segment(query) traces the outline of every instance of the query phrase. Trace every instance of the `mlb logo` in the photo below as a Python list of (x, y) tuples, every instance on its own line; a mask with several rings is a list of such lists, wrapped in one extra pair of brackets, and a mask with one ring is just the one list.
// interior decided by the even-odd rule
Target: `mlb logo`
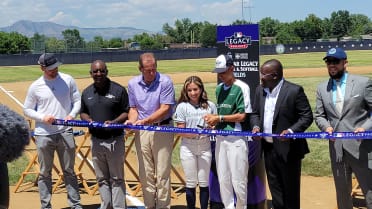
[(239, 38), (243, 37), (243, 33), (241, 32), (236, 32), (235, 35), (238, 39)]

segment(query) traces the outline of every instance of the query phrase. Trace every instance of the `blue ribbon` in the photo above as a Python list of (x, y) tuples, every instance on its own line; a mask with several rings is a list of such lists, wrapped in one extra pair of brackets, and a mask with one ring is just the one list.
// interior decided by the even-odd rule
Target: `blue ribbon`
[(259, 133), (255, 133), (244, 131), (221, 130), (207, 129), (187, 128), (183, 128), (164, 126), (133, 125), (127, 125), (115, 123), (113, 124), (107, 124), (99, 122), (91, 122), (79, 120), (66, 120), (56, 119), (53, 123), (53, 125), (74, 126), (79, 127), (102, 128), (125, 129), (143, 130), (150, 131), (168, 132), (177, 133), (190, 133), (195, 134), (216, 135), (220, 135), (225, 136), (229, 135), (249, 137), (259, 136), (262, 137), (271, 137), (294, 138), (303, 138), (326, 139), (372, 139), (372, 131), (367, 131), (358, 133), (350, 132), (333, 132), (331, 135), (326, 132), (313, 132), (293, 133), (289, 133), (282, 136), (279, 134)]

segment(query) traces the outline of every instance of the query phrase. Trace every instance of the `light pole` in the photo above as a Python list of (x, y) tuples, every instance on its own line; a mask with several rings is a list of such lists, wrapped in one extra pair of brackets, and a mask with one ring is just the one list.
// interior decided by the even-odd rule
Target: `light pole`
[(193, 48), (194, 42), (194, 32), (195, 31), (191, 30), (190, 39), (192, 49)]
[(244, 9), (247, 8), (249, 9), (249, 23), (252, 23), (252, 13), (251, 9), (253, 8), (252, 4), (252, 0), (247, 0), (249, 1), (247, 6), (245, 6), (246, 1), (244, 0), (242, 0), (241, 3), (242, 21), (243, 20), (245, 20), (244, 15)]

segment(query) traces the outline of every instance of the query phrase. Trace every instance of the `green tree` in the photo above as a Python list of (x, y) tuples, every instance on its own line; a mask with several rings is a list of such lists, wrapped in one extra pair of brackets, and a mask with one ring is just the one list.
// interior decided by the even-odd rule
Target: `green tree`
[(109, 41), (109, 47), (112, 48), (122, 48), (123, 46), (123, 42), (121, 38), (111, 38)]
[(79, 31), (76, 29), (65, 29), (67, 30), (62, 31), (62, 35), (63, 35), (66, 46), (67, 51), (84, 51), (82, 50), (84, 47), (84, 40), (80, 35)]
[(364, 34), (372, 34), (372, 22), (367, 23), (369, 24), (364, 25)]
[(201, 36), (201, 32), (203, 27), (203, 23), (201, 22), (195, 22), (197, 23), (192, 23), (192, 24), (190, 28), (190, 43), (200, 43)]
[(234, 25), (238, 25), (251, 24), (251, 23), (245, 20), (236, 20), (231, 24)]
[(163, 32), (170, 38), (170, 43), (173, 42), (175, 42), (176, 33), (175, 29), (174, 29), (167, 23), (165, 23), (162, 28)]
[(161, 49), (163, 48), (163, 44), (159, 42), (155, 35), (150, 35), (147, 33), (144, 33), (136, 35), (133, 38), (134, 41), (139, 43), (141, 45), (141, 49), (147, 50), (150, 49)]
[(325, 39), (327, 39), (331, 37), (332, 37), (332, 26), (331, 22), (329, 18), (324, 18), (321, 25), (322, 31), (322, 37), (320, 38)]
[(268, 17), (261, 19), (259, 22), (260, 32), (260, 36), (263, 37), (275, 37), (277, 34), (280, 27), (280, 23), (279, 20), (275, 20), (269, 17)]
[(195, 29), (191, 27), (194, 26), (189, 18), (185, 18), (181, 20), (176, 19), (178, 20), (175, 21), (175, 27), (173, 28), (167, 23), (163, 25), (163, 32), (167, 34), (168, 36), (172, 38), (172, 42), (177, 43), (190, 43), (191, 39), (191, 31)]
[(9, 49), (10, 43), (10, 42), (8, 33), (0, 31), (0, 54), (9, 54), (8, 47)]
[(30, 41), (27, 37), (16, 32), (7, 33), (5, 32), (0, 32), (0, 54), (14, 54), (23, 53), (27, 51), (30, 51), (31, 47)]
[(200, 43), (202, 44), (202, 47), (211, 47), (216, 46), (217, 39), (216, 36), (217, 30), (217, 26), (213, 24), (208, 23), (210, 22), (205, 22), (202, 28), (201, 33)]
[(49, 52), (56, 53), (67, 52), (66, 47), (66, 45), (64, 41), (62, 40), (58, 40), (58, 39), (54, 37), (49, 37), (51, 38), (47, 38), (46, 41), (45, 46), (46, 44), (46, 50), (44, 51)]
[(41, 53), (45, 52), (46, 47), (45, 43), (47, 38), (45, 35), (37, 33), (35, 33), (33, 37), (30, 38), (31, 48), (31, 49), (33, 52), (34, 53)]
[(191, 28), (192, 24), (190, 19), (189, 18), (185, 18), (181, 20), (176, 20), (175, 23), (175, 29), (177, 33), (176, 42), (178, 43), (182, 43), (184, 42), (189, 43), (191, 42), (190, 31), (191, 33)]
[[(302, 30), (304, 32), (296, 31), (296, 33), (299, 37), (300, 36), (303, 41), (315, 41), (320, 38), (322, 37), (322, 20), (315, 15), (313, 14), (311, 14), (303, 21)], [(302, 35), (302, 36), (300, 35), (301, 33)]]
[(164, 47), (168, 47), (171, 42), (171, 37), (170, 37), (167, 35), (165, 35), (157, 33), (158, 34), (154, 34), (153, 37), (155, 40), (155, 41), (159, 47), (158, 49), (163, 49)]
[(294, 32), (294, 28), (292, 24), (288, 23), (283, 23), (280, 25), (280, 29), (278, 32), (276, 37), (276, 41), (277, 43), (286, 44), (301, 43), (301, 38)]
[(370, 33), (370, 32), (369, 28), (371, 24), (371, 20), (365, 15), (359, 14), (351, 14), (350, 17), (351, 24), (349, 34), (352, 36), (356, 37), (361, 35), (364, 34)]
[(344, 10), (340, 10), (336, 12), (332, 12), (330, 20), (331, 24), (331, 28), (332, 34), (331, 32), (332, 37), (338, 38), (338, 39), (344, 36), (347, 36), (349, 31), (350, 31), (351, 21), (350, 16), (348, 11)]
[(31, 49), (31, 44), (29, 38), (17, 32), (11, 32), (10, 34), (9, 32), (10, 39), (12, 43), (10, 50), (10, 53), (15, 54), (13, 53), (18, 53), (29, 52)]
[(95, 36), (92, 41), (87, 42), (86, 45), (86, 49), (93, 52), (100, 51), (101, 51), (102, 48), (107, 48), (107, 41), (104, 40), (102, 36)]
[(105, 43), (105, 41), (102, 36), (95, 36), (93, 40), (94, 44), (97, 48), (101, 48), (106, 47), (108, 46), (104, 45), (108, 43)]

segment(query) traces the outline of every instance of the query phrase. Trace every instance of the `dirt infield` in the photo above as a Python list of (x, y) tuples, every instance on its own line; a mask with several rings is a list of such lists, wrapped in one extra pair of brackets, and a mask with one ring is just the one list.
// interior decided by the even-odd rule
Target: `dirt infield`
[[(301, 193), (301, 209), (335, 209), (336, 204), (335, 201), (335, 193), (333, 183), (333, 179), (329, 177), (318, 177), (302, 176)], [(11, 186), (11, 194), (10, 209), (31, 209), (40, 208), (39, 195), (36, 188), (34, 190), (30, 190), (23, 192), (16, 193), (12, 193), (14, 186)], [(90, 196), (85, 193), (81, 193), (81, 200), (83, 205), (85, 209), (98, 209), (100, 201), (99, 195)], [(67, 200), (66, 196), (66, 192), (57, 192), (59, 193), (53, 194), (52, 201), (53, 208), (68, 208)], [(186, 195), (182, 194), (176, 198), (172, 198), (171, 203), (173, 209), (186, 209), (186, 203), (185, 196)], [(135, 206), (127, 200), (128, 206), (133, 207)], [(268, 194), (268, 199), (270, 199), (270, 194)], [(141, 201), (142, 199), (140, 196), (139, 198)]]
[[(335, 200), (335, 192), (332, 178), (328, 177), (318, 177), (302, 176), (301, 195), (301, 209), (334, 209), (336, 205)], [(4, 83), (0, 84), (1, 89), (0, 93), (1, 103), (6, 105), (18, 112), (22, 115), (22, 106), (28, 87), (32, 81), (25, 81), (27, 82)], [(33, 190), (25, 192), (13, 193), (14, 187), (12, 187), (11, 192), (10, 209), (32, 209), (40, 207), (38, 192), (36, 186)], [(324, 79), (327, 79), (328, 75), (325, 68), (306, 68), (304, 69), (285, 69), (284, 74), (286, 78), (297, 77), (303, 77), (324, 76)], [(198, 75), (206, 83), (211, 83), (216, 82), (216, 75), (209, 72), (197, 72), (193, 73), (185, 73), (169, 74), (176, 85), (183, 83), (186, 78), (191, 75)], [(100, 201), (98, 195), (92, 196), (82, 193), (82, 202), (85, 208), (90, 208), (94, 209), (98, 207)], [(54, 208), (68, 208), (65, 191), (53, 195), (53, 204)], [(186, 208), (185, 194), (182, 194), (177, 198), (172, 199), (172, 208)], [(351, 73), (362, 74), (370, 73), (372, 70), (368, 67), (349, 67), (348, 69)], [(85, 79), (76, 79), (79, 89), (82, 90), (93, 82), (91, 78), (87, 78)], [(127, 86), (128, 81), (131, 77), (112, 77), (111, 79), (125, 86)], [(270, 195), (268, 192), (268, 199), (270, 199)]]

